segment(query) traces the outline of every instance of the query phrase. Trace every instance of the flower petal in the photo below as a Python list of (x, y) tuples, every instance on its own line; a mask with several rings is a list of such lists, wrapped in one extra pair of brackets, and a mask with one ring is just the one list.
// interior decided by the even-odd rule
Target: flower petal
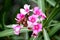
[(24, 9), (20, 9), (20, 13), (26, 15), (27, 13)]

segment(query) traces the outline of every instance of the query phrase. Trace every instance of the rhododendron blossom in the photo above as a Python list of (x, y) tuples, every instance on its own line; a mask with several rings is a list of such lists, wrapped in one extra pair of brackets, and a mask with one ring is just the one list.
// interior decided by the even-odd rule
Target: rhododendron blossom
[[(30, 5), (26, 4), (24, 5), (24, 9), (22, 8), (22, 9), (20, 9), (20, 13), (19, 14), (17, 14), (17, 16), (16, 16), (16, 20), (18, 23), (17, 23), (18, 25), (15, 25), (13, 26), (14, 32), (16, 35), (19, 35), (20, 32), (20, 29), (23, 29), (25, 27), (31, 30), (34, 32), (32, 34), (33, 37), (37, 37), (39, 32), (42, 31), (42, 23), (41, 23), (46, 18), (46, 15), (42, 11), (41, 9), (39, 9), (39, 7), (34, 7), (32, 10), (30, 9)], [(30, 15), (31, 14), (31, 12), (34, 14)], [(23, 26), (20, 25), (23, 25)], [(42, 21), (40, 22), (40, 21)], [(25, 26), (23, 27), (23, 26)]]

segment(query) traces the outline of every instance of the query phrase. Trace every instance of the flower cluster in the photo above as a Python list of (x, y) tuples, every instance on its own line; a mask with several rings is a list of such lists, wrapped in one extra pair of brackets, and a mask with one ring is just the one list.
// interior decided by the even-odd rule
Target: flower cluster
[[(24, 9), (22, 8), (20, 9), (20, 13), (18, 13), (15, 19), (17, 23), (18, 24), (13, 26), (14, 32), (16, 35), (19, 35), (20, 32), (20, 29), (24, 28), (21, 26), (20, 25), (23, 24), (24, 27), (27, 27), (28, 29), (33, 31), (32, 36), (36, 37), (40, 31), (42, 31), (42, 23), (41, 23), (46, 18), (46, 15), (42, 11), (41, 9), (39, 9), (39, 7), (34, 7), (33, 9), (30, 9), (30, 5), (27, 4), (24, 5)], [(31, 13), (31, 12), (33, 12)], [(32, 14), (33, 13), (33, 14)]]

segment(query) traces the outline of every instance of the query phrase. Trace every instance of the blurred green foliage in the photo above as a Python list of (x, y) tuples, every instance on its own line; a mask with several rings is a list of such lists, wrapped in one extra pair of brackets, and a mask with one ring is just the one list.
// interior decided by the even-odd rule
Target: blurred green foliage
[[(0, 40), (60, 40), (60, 0), (0, 0)], [(30, 36), (32, 32), (32, 31), (29, 30), (25, 28), (21, 30), (21, 35), (18, 36), (13, 34), (13, 29), (10, 27), (14, 24), (16, 24), (15, 19), (17, 13), (19, 13), (19, 10), (21, 7), (22, 9), (24, 4), (30, 4), (31, 6), (32, 7), (39, 6), (46, 15), (47, 16), (46, 20), (43, 21), (43, 31), (39, 33), (37, 38), (35, 39)]]

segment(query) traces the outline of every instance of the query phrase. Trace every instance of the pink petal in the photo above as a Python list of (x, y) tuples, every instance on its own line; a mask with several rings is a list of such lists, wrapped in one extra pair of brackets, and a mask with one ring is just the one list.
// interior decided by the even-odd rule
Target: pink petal
[(15, 20), (18, 22), (19, 22), (26, 16), (20, 13), (18, 14), (17, 15)]
[(37, 31), (38, 32), (42, 31), (42, 24), (40, 23), (35, 23), (32, 29), (34, 30), (32, 31)]
[(37, 22), (38, 18), (38, 16), (34, 15), (32, 15), (28, 17), (30, 22), (34, 23)]
[(41, 11), (40, 16), (45, 19), (46, 17), (46, 15), (42, 12)]
[(34, 14), (39, 16), (41, 11), (39, 8), (40, 7), (34, 7), (33, 14), (34, 12)]
[(17, 14), (16, 18), (20, 19), (20, 14), (21, 13)]
[(20, 31), (20, 27), (21, 29), (20, 25), (13, 25), (14, 34), (19, 35)]
[(37, 30), (33, 30), (33, 34), (36, 34), (37, 36), (38, 32)]

